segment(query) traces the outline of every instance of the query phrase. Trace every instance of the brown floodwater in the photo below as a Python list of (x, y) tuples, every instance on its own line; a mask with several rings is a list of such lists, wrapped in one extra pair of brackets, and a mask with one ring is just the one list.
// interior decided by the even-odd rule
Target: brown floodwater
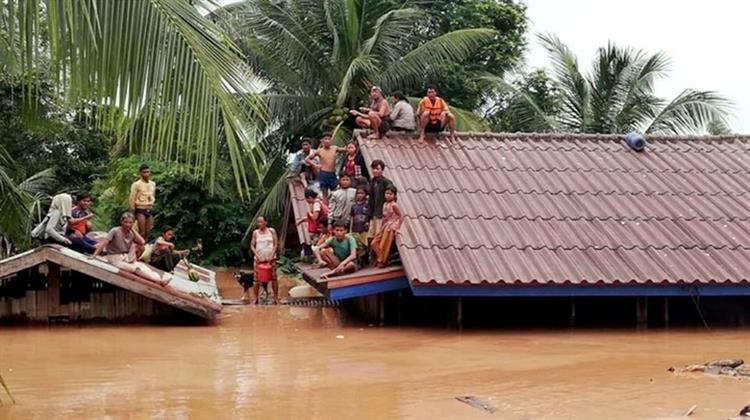
[[(693, 418), (718, 419), (734, 417), (750, 400), (750, 381), (700, 375), (677, 375), (667, 372), (667, 367), (723, 358), (750, 358), (750, 330), (700, 330), (509, 331), (499, 330), (465, 331), (395, 327), (382, 328), (344, 323), (335, 308), (261, 307), (230, 307), (216, 325), (199, 327), (171, 326), (120, 326), (29, 328), (0, 328), (0, 368), (18, 403), (11, 406), (1, 391), (0, 419), (108, 418), (219, 419), (227, 418), (334, 419), (373, 418), (449, 419), (628, 418), (678, 418), (695, 405)], [(461, 395), (473, 395), (498, 408), (494, 415), (456, 400)]]

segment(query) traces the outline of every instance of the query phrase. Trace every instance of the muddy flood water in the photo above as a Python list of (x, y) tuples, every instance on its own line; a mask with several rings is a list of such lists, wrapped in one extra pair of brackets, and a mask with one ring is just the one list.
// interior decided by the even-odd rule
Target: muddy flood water
[[(7, 396), (1, 393), (0, 419), (112, 418), (213, 419), (355, 419), (370, 418), (445, 419), (679, 418), (695, 405), (691, 419), (721, 419), (734, 417), (750, 400), (750, 381), (696, 374), (678, 375), (666, 371), (668, 367), (725, 358), (750, 359), (750, 330), (653, 330), (642, 332), (631, 330), (508, 331), (504, 330), (462, 331), (429, 328), (379, 327), (342, 321), (336, 308), (262, 307), (230, 307), (215, 326), (67, 326), (47, 328), (0, 328), (0, 369), (18, 403), (9, 406)], [(491, 413), (456, 400), (456, 396), (475, 396), (498, 410)]]

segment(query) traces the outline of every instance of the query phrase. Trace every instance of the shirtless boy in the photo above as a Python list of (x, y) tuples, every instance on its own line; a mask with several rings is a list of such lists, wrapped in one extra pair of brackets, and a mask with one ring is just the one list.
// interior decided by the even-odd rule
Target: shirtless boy
[(347, 148), (333, 146), (331, 132), (324, 132), (322, 135), (320, 148), (311, 152), (311, 153), (304, 161), (312, 166), (313, 159), (317, 156), (319, 159), (320, 172), (318, 173), (320, 186), (323, 196), (327, 199), (329, 191), (337, 189), (338, 181), (335, 171), (336, 165), (336, 157), (337, 153), (345, 153)]

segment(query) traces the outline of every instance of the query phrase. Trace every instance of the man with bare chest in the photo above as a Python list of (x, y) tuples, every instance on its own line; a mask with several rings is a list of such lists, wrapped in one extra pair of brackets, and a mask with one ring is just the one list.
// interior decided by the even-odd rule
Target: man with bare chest
[(320, 167), (319, 176), (320, 187), (324, 197), (327, 199), (329, 191), (336, 189), (338, 182), (335, 170), (337, 153), (345, 153), (346, 149), (342, 147), (337, 147), (332, 145), (331, 133), (325, 131), (322, 135), (320, 148), (311, 152), (311, 154), (304, 160), (310, 164), (317, 155)]

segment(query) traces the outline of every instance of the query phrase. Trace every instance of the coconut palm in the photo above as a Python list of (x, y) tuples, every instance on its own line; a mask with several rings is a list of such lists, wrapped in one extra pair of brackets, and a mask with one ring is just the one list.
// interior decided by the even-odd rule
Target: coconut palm
[(6, 152), (0, 147), (0, 234), (7, 235), (16, 245), (25, 243), (30, 221), (38, 218), (32, 217), (34, 212), (40, 209), (40, 200), (46, 195), (48, 187), (52, 181), (53, 173), (52, 169), (48, 169), (23, 179), (23, 172)]
[(121, 151), (136, 151), (159, 158), (190, 163), (211, 180), (220, 153), (227, 153), (235, 170), (238, 186), (246, 187), (245, 164), (258, 162), (243, 155), (244, 147), (255, 145), (254, 124), (265, 118), (265, 106), (251, 93), (257, 89), (256, 80), (235, 46), (220, 28), (203, 14), (206, 1), (168, 0), (115, 1), (92, 0), (5, 0), (0, 5), (0, 70), (23, 75), (34, 85), (33, 75), (50, 67), (60, 92), (69, 105), (96, 107), (96, 123), (117, 134)]
[[(474, 51), (492, 39), (494, 31), (480, 28), (455, 31), (427, 40), (421, 22), (429, 17), (410, 0), (396, 2), (389, 0), (249, 0), (216, 13), (226, 22), (230, 35), (242, 49), (256, 72), (270, 82), (263, 95), (278, 127), (274, 137), (288, 144), (295, 134), (315, 132), (336, 127), (345, 118), (347, 110), (369, 102), (368, 93), (372, 85), (380, 86), (386, 93), (398, 90), (417, 92), (422, 89), (424, 81), (434, 74), (439, 65), (468, 58)], [(478, 131), (487, 127), (469, 112), (455, 109), (460, 129)], [(270, 195), (266, 209), (277, 208), (284, 193), (283, 178), (269, 181), (276, 193)]]
[(711, 124), (725, 124), (731, 107), (731, 102), (716, 92), (687, 89), (670, 101), (656, 96), (654, 92), (655, 80), (668, 74), (669, 58), (662, 52), (649, 55), (644, 51), (625, 48), (610, 44), (598, 50), (590, 73), (582, 73), (577, 59), (570, 49), (553, 35), (539, 35), (539, 40), (548, 52), (552, 63), (552, 76), (560, 92), (561, 108), (557, 115), (543, 115), (540, 108), (529, 95), (519, 96), (528, 106), (523, 107), (528, 119), (545, 131), (557, 131), (591, 133), (622, 133), (635, 130), (646, 134), (684, 134), (705, 132)]

